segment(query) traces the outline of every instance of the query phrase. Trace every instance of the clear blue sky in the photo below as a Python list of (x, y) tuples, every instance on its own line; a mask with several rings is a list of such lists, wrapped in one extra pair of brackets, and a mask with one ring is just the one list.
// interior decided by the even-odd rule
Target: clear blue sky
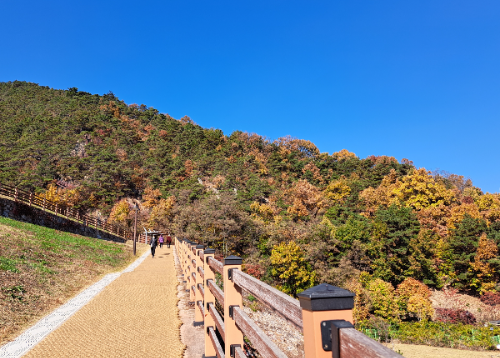
[(176, 118), (187, 115), (204, 127), (221, 128), (227, 135), (236, 130), (254, 132), (272, 139), (287, 135), (312, 140), (322, 152), (330, 153), (346, 148), (359, 156), (386, 155), (413, 160), (416, 166), (444, 170), (471, 178), (476, 186), (490, 192), (500, 192), (499, 122), (500, 108), (500, 1), (439, 1), (340, 1), (336, 0), (172, 1), (34, 1), (1, 1), (0, 81), (24, 80), (59, 89), (77, 87), (81, 90), (101, 94), (111, 91), (127, 103), (144, 103)]

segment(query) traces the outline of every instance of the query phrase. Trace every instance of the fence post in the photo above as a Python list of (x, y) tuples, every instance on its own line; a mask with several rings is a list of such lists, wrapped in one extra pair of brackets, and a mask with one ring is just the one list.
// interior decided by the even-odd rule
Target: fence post
[(304, 350), (306, 358), (332, 358), (332, 349), (340, 349), (337, 347), (332, 347), (328, 351), (324, 349), (322, 338), (322, 326), (327, 329), (330, 327), (331, 323), (325, 321), (336, 320), (344, 320), (353, 323), (353, 316), (354, 298), (355, 294), (344, 289), (327, 284), (321, 284), (297, 294), (298, 296), (302, 310), (304, 342)]
[(208, 327), (213, 327), (214, 331), (216, 329), (215, 322), (212, 316), (209, 311), (209, 304), (213, 304), (215, 307), (215, 298), (208, 286), (208, 281), (211, 280), (215, 283), (215, 273), (211, 268), (208, 263), (210, 258), (214, 259), (215, 249), (208, 248), (204, 252), (204, 261), (203, 265), (204, 271), (204, 286), (205, 284), (204, 298), (205, 306), (204, 304), (205, 313), (204, 317), (205, 331), (205, 357), (216, 357), (216, 351), (213, 345), (209, 334)]
[(182, 271), (183, 283), (186, 283), (186, 270), (185, 272), (186, 267), (185, 252), (185, 247), (186, 243), (185, 239), (181, 239), (180, 244), (179, 250), (180, 254), (181, 269)]
[(202, 245), (196, 245), (196, 252), (195, 256), (196, 264), (195, 273), (196, 277), (195, 284), (195, 317), (193, 325), (195, 326), (199, 326), (203, 325), (204, 321), (204, 312), (197, 306), (200, 301), (203, 308), (203, 294), (202, 296), (200, 285), (203, 285), (203, 279), (198, 269), (203, 269), (203, 262), (200, 256), (200, 253), (203, 252), (204, 246)]
[[(193, 279), (193, 272), (196, 276), (196, 268), (194, 263), (193, 265), (194, 256), (193, 249), (196, 245), (195, 243), (191, 242), (190, 242), (188, 246), (189, 250), (188, 255), (188, 265), (189, 269), (188, 274), (189, 274), (188, 279), (188, 283), (190, 295), (190, 302), (194, 302), (196, 307), (196, 303), (195, 290), (196, 290), (195, 283), (195, 279)], [(195, 306), (195, 310), (196, 312), (196, 308)]]
[(15, 196), (14, 197), (16, 203), (18, 199), (18, 189), (16, 186), (15, 191)]
[(30, 208), (32, 206), (33, 196), (33, 192), (30, 192), (29, 199), (29, 204)]
[(242, 260), (240, 257), (230, 255), (223, 260), (223, 274), (224, 296), (224, 314), (225, 336), (225, 349), (224, 349), (226, 357), (230, 357), (230, 350), (232, 345), (239, 345), (243, 349), (244, 346), (243, 335), (237, 326), (233, 318), (233, 306), (238, 306), (243, 308), (242, 299), (241, 288), (235, 285), (232, 280), (232, 270), (241, 270)]

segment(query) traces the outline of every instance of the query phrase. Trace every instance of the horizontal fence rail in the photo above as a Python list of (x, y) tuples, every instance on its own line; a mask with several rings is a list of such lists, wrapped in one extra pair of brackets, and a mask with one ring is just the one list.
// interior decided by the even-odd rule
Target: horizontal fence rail
[(59, 216), (64, 217), (91, 227), (92, 226), (101, 231), (110, 233), (126, 240), (131, 238), (131, 233), (116, 225), (107, 223), (105, 220), (85, 214), (80, 210), (49, 200), (33, 192), (26, 191), (15, 187), (0, 183), (0, 195), (2, 195), (17, 202), (26, 204), (41, 209), (46, 212), (51, 212)]
[[(299, 301), (241, 271), (242, 261), (239, 257), (231, 256), (219, 261), (214, 258), (215, 250), (197, 244), (191, 241), (175, 238), (175, 253), (178, 257), (190, 301), (195, 305), (195, 318), (193, 325), (205, 325), (205, 358), (224, 357), (246, 357), (243, 337), (249, 340), (252, 346), (262, 357), (283, 358), (288, 357), (243, 310), (242, 291), (247, 292), (285, 318), (303, 332), (305, 358), (359, 358), (363, 357), (386, 358), (397, 358), (402, 356), (354, 329), (353, 320), (354, 294), (346, 290), (326, 284), (318, 285), (299, 294)], [(219, 287), (220, 278), (223, 288)]]

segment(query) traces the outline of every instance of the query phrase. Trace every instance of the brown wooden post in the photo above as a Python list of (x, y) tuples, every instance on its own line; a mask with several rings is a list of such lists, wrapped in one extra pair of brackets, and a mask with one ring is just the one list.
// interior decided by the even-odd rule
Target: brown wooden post
[(240, 345), (241, 349), (244, 346), (243, 335), (237, 326), (232, 316), (233, 306), (238, 306), (243, 309), (241, 288), (235, 285), (232, 280), (232, 270), (241, 270), (242, 259), (232, 255), (225, 258), (223, 262), (223, 274), (224, 296), (224, 308), (225, 342), (225, 347), (224, 349), (226, 357), (230, 357), (230, 349), (231, 345)]
[(195, 256), (196, 264), (196, 270), (195, 291), (195, 313), (194, 326), (199, 326), (203, 325), (204, 321), (204, 312), (202, 312), (198, 306), (198, 302), (201, 302), (201, 307), (203, 307), (203, 301), (204, 299), (201, 290), (200, 285), (203, 285), (203, 279), (200, 272), (199, 273), (199, 268), (203, 269), (204, 265), (202, 260), (200, 256), (199, 256), (202, 251), (203, 253), (204, 245), (196, 245), (196, 252)]
[(213, 294), (209, 288), (207, 282), (211, 279), (215, 284), (215, 273), (211, 268), (208, 263), (210, 258), (214, 259), (215, 249), (206, 249), (204, 252), (204, 261), (203, 265), (204, 273), (205, 277), (204, 278), (205, 289), (204, 294), (204, 300), (205, 304), (204, 306), (205, 312), (204, 316), (205, 328), (205, 357), (216, 357), (216, 351), (210, 337), (208, 327), (213, 327), (214, 331), (216, 326), (214, 320), (212, 316), (209, 312), (209, 304), (213, 304), (215, 307), (215, 298)]
[(18, 199), (18, 189), (16, 186), (15, 191), (15, 196), (14, 197), (16, 203)]
[(334, 320), (342, 320), (353, 323), (353, 316), (354, 298), (355, 294), (344, 289), (327, 284), (321, 284), (298, 294), (299, 299), (302, 310), (305, 358), (332, 358), (332, 349), (339, 350), (339, 347), (331, 347), (328, 351), (322, 340), (322, 327), (328, 329), (331, 324), (329, 321)]
[(187, 255), (186, 257), (187, 251), (187, 247), (188, 243), (187, 240), (184, 239), (182, 245), (182, 251), (183, 273), (183, 282), (186, 283), (187, 283), (187, 279), (188, 273), (187, 275), (188, 270), (187, 265), (188, 267), (187, 259)]
[(184, 251), (184, 247), (185, 243), (183, 239), (180, 239), (179, 242), (178, 249), (179, 259), (181, 267), (181, 274), (183, 278), (183, 282), (185, 282), (185, 268)]
[(195, 293), (193, 289), (195, 289), (195, 281), (193, 278), (193, 272), (196, 276), (196, 268), (194, 263), (192, 262), (194, 258), (193, 249), (196, 245), (192, 242), (191, 241), (188, 245), (188, 278), (188, 287), (190, 295), (190, 297), (189, 301), (192, 302), (196, 303), (195, 297)]
[(33, 192), (30, 192), (29, 199), (29, 204), (30, 208), (32, 206), (33, 198)]

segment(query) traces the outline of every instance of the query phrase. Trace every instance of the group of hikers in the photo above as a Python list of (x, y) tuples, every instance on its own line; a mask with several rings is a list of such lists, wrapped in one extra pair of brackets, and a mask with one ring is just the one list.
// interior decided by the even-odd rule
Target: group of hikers
[(171, 248), (170, 247), (172, 240), (171, 236), (168, 234), (165, 240), (163, 236), (161, 233), (158, 239), (155, 235), (153, 238), (152, 237), (150, 244), (151, 248), (151, 252), (153, 259), (154, 257), (156, 248), (159, 244), (160, 248), (162, 248), (164, 243), (165, 241), (167, 245), (167, 248)]

